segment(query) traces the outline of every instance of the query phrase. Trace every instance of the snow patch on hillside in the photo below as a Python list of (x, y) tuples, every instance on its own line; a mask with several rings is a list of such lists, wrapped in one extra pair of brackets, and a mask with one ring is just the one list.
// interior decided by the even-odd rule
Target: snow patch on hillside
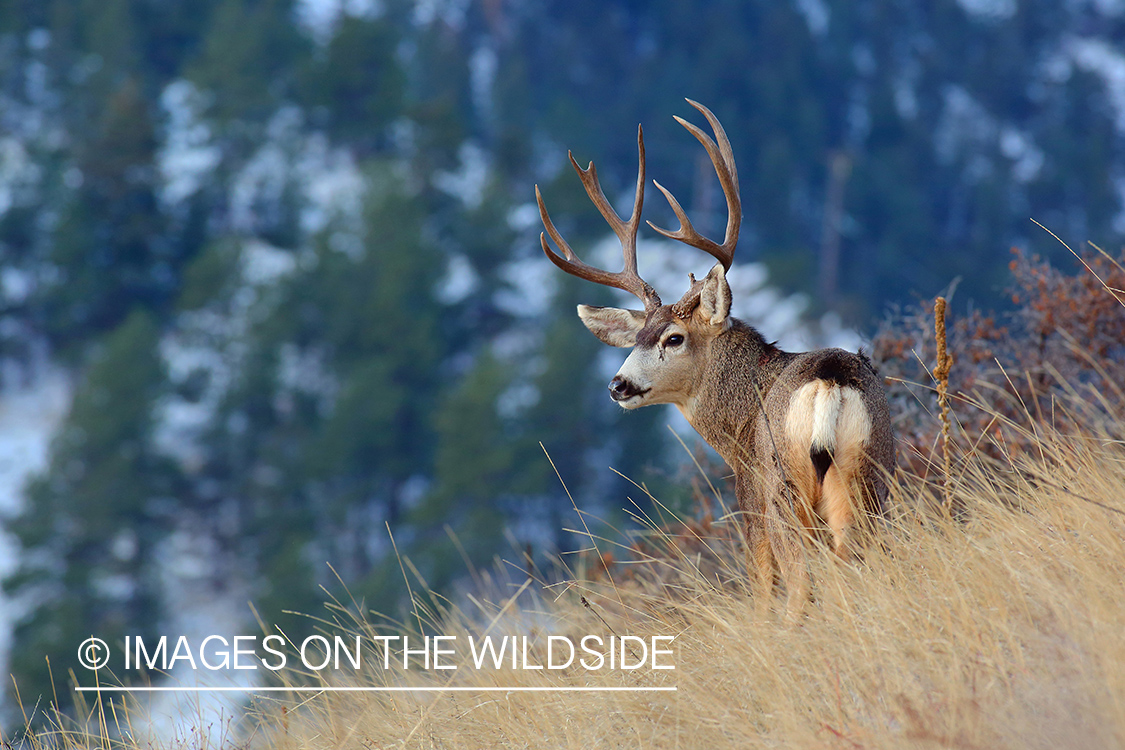
[[(0, 392), (0, 517), (7, 519), (17, 515), (24, 507), (24, 489), (29, 479), (47, 467), (51, 439), (67, 413), (72, 397), (72, 386), (66, 372), (42, 359), (31, 364), (22, 363), (29, 374), (22, 384), (5, 377), (5, 387)], [(13, 622), (23, 613), (17, 611), (12, 600), (0, 591), (0, 668), (6, 665), (11, 646)], [(19, 543), (4, 529), (0, 534), (0, 578), (15, 573), (19, 556)]]
[(306, 32), (319, 44), (323, 45), (331, 41), (341, 21), (346, 17), (355, 17), (363, 19), (371, 19), (379, 17), (384, 12), (384, 4), (379, 0), (297, 0), (293, 12), (297, 26)]
[(1045, 161), (1045, 156), (1043, 152), (1034, 142), (1029, 134), (1008, 125), (1000, 131), (999, 142), (1001, 153), (1012, 161), (1012, 173), (1015, 180), (1021, 183), (1029, 183), (1038, 177)]
[[(44, 363), (25, 386), (7, 386), (0, 394), (0, 515), (8, 516), (19, 512), (23, 506), (23, 487), (29, 476), (41, 470), (46, 466), (51, 438), (69, 408), (72, 388), (64, 370)], [(10, 545), (3, 545), (0, 555), (1, 560), (11, 552)]]
[(235, 379), (245, 358), (254, 309), (261, 295), (295, 270), (297, 265), (295, 254), (252, 239), (239, 248), (240, 284), (227, 300), (200, 309), (182, 313), (177, 321), (160, 340), (160, 351), (171, 382), (181, 387), (197, 381), (194, 393), (173, 393), (164, 397), (156, 407), (156, 424), (153, 441), (158, 451), (177, 461), (189, 474), (201, 468), (206, 455), (202, 440), (204, 432), (212, 424), (219, 406)]
[(493, 46), (486, 44), (478, 47), (472, 54), (469, 61), (471, 94), (474, 107), (485, 122), (492, 122), (494, 113), (494, 97), (493, 92), (496, 74), (499, 67), (499, 57)]
[[(207, 637), (216, 636), (225, 639), (227, 652), (233, 648), (235, 636), (253, 635), (258, 632), (246, 603), (253, 597), (252, 588), (226, 563), (226, 557), (212, 536), (187, 520), (180, 520), (179, 527), (161, 544), (158, 565), (167, 601), (173, 603), (167, 622), (161, 624), (159, 633), (168, 636), (166, 655), (174, 654), (181, 635), (191, 647), (194, 659), (208, 658), (213, 665), (221, 665), (222, 641), (213, 641), (205, 652), (202, 645)], [(171, 740), (178, 740), (188, 747), (222, 746), (234, 732), (233, 725), (241, 715), (245, 702), (251, 698), (250, 689), (261, 683), (260, 670), (235, 669), (233, 663), (226, 669), (192, 668), (188, 660), (178, 659), (160, 683), (165, 686), (223, 688), (224, 692), (134, 694), (139, 707), (129, 723), (134, 737), (141, 744), (164, 746)], [(149, 640), (146, 651), (156, 652), (156, 643)]]
[(187, 80), (177, 80), (166, 86), (159, 99), (164, 116), (163, 142), (156, 155), (157, 168), (163, 182), (158, 191), (161, 202), (168, 208), (177, 207), (197, 192), (210, 178), (221, 159), (221, 150), (214, 144), (212, 130), (203, 117), (208, 98)]
[(232, 230), (252, 236), (284, 217), (291, 207), (297, 207), (299, 229), (306, 237), (334, 226), (352, 235), (361, 233), (362, 206), (367, 184), (352, 152), (344, 147), (333, 147), (325, 134), (309, 131), (302, 112), (297, 107), (283, 107), (271, 118), (263, 143), (232, 175), (229, 193), (229, 219)]
[(934, 137), (934, 147), (939, 160), (947, 164), (953, 163), (960, 157), (970, 157), (974, 154), (983, 159), (983, 154), (995, 140), (999, 130), (996, 122), (983, 105), (964, 88), (957, 85), (950, 85), (944, 90), (942, 113), (937, 125)]
[(469, 0), (415, 0), (413, 19), (415, 23), (421, 26), (427, 26), (439, 20), (455, 30), (460, 30), (464, 27), (467, 13), (470, 5)]
[(1017, 0), (958, 0), (958, 3), (967, 14), (978, 20), (989, 22), (996, 22), (1005, 21), (1013, 17), (1018, 9)]
[(436, 173), (433, 180), (435, 186), (452, 197), (456, 197), (470, 210), (478, 208), (481, 204), (490, 173), (488, 156), (479, 145), (466, 140), (458, 149), (459, 167), (456, 171), (441, 171)]
[(1105, 85), (1108, 100), (1116, 114), (1116, 126), (1119, 133), (1125, 134), (1125, 55), (1122, 51), (1120, 44), (1113, 44), (1103, 39), (1089, 38), (1072, 38), (1065, 44), (1076, 66), (1101, 78)]
[(830, 19), (830, 9), (824, 0), (795, 0), (796, 9), (804, 18), (811, 34), (817, 37), (823, 37), (827, 31)]
[(31, 202), (32, 197), (40, 182), (42, 170), (32, 159), (22, 141), (14, 137), (9, 136), (0, 138), (0, 217), (13, 206), (20, 203), (26, 204)]
[(327, 138), (318, 133), (309, 137), (297, 159), (296, 174), (305, 176), (301, 182), (303, 197), (300, 213), (301, 230), (307, 234), (321, 232), (336, 220), (352, 234), (361, 234), (361, 219), (366, 183), (351, 151), (344, 148), (333, 148)]

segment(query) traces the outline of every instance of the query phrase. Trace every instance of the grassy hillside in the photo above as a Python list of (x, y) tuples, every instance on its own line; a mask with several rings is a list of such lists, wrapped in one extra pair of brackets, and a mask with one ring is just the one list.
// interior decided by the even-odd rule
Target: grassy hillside
[[(1035, 450), (1004, 465), (978, 452), (964, 458), (955, 491), (965, 515), (959, 522), (924, 508), (933, 491), (916, 478), (905, 478), (895, 492), (899, 512), (884, 535), (885, 549), (871, 549), (861, 567), (838, 564), (822, 550), (810, 554), (816, 598), (800, 625), (788, 626), (758, 607), (743, 589), (743, 556), (725, 521), (710, 525), (709, 551), (689, 536), (661, 538), (672, 552), (595, 582), (575, 581), (529, 596), (443, 613), (435, 630), (464, 637), (487, 629), (535, 636), (540, 665), (546, 634), (674, 634), (675, 671), (518, 670), (396, 674), (389, 683), (428, 686), (675, 686), (676, 692), (569, 693), (565, 692), (335, 693), (260, 705), (257, 745), (276, 748), (471, 747), (825, 747), (1086, 748), (1125, 744), (1125, 609), (1121, 593), (1125, 554), (1125, 449), (1105, 431), (1066, 435), (1040, 431)], [(381, 669), (360, 674), (353, 685), (388, 684)]]

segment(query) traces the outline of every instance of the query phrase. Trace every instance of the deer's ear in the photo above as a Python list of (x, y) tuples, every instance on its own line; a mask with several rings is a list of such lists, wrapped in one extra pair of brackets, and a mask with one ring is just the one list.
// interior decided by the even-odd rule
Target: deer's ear
[(603, 342), (614, 347), (628, 348), (635, 345), (637, 333), (643, 328), (647, 315), (643, 312), (625, 309), (584, 305), (579, 305), (577, 309), (579, 317), (588, 329)]
[(704, 319), (712, 326), (723, 326), (729, 317), (732, 297), (730, 288), (725, 278), (725, 272), (722, 264), (716, 264), (711, 270), (705, 279), (700, 294), (699, 311)]

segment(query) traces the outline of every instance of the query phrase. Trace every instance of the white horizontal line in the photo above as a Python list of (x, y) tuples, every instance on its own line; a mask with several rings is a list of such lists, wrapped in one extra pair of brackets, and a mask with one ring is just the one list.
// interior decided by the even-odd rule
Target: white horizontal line
[(282, 687), (258, 687), (144, 686), (132, 687), (107, 686), (103, 687), (75, 687), (76, 692), (107, 692), (122, 693), (145, 692), (234, 692), (249, 693), (272, 692), (676, 692), (678, 687), (577, 687), (569, 686), (551, 687), (547, 686), (473, 687), (462, 686), (452, 687), (409, 687), (401, 686), (337, 687), (330, 686), (320, 687), (304, 686)]

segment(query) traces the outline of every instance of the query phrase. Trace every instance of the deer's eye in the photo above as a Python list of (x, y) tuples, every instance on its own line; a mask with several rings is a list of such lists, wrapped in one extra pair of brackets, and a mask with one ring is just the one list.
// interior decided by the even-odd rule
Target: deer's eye
[(684, 337), (680, 334), (674, 334), (665, 339), (665, 347), (675, 347), (681, 345), (684, 341)]

